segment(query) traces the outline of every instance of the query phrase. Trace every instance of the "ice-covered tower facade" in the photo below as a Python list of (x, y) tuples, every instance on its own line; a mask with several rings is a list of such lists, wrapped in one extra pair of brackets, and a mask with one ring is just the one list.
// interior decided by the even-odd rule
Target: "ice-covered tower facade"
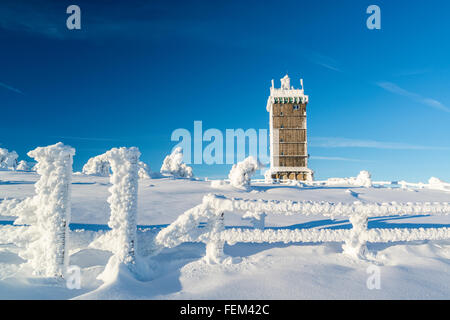
[(273, 179), (308, 181), (313, 179), (313, 171), (308, 168), (307, 135), (307, 113), (306, 109), (309, 97), (304, 94), (303, 83), (303, 79), (300, 79), (300, 89), (294, 89), (290, 84), (290, 79), (287, 75), (281, 79), (281, 88), (274, 88), (274, 79), (270, 91), (270, 95), (267, 102), (267, 110), (270, 114), (270, 166), (271, 174)]

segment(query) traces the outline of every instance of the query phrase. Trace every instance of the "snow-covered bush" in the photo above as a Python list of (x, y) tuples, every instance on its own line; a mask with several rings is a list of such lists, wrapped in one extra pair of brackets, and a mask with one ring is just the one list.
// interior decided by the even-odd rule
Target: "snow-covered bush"
[(367, 187), (371, 187), (372, 185), (371, 174), (367, 171), (361, 171), (358, 175), (357, 177), (343, 178), (331, 178), (327, 180), (326, 184), (329, 185), (340, 185), (342, 184), (347, 185), (358, 186)]
[(439, 190), (450, 191), (450, 183), (445, 182), (435, 177), (431, 177), (428, 182), (428, 188), (433, 189)]
[(29, 163), (23, 160), (21, 160), (18, 164), (16, 168), (16, 170), (23, 171), (31, 171), (32, 167)]
[(360, 172), (356, 178), (354, 183), (357, 185), (365, 187), (371, 187), (372, 185), (371, 174), (367, 171), (364, 170)]
[(183, 161), (183, 154), (182, 149), (183, 148), (179, 147), (174, 149), (170, 155), (166, 156), (162, 165), (160, 172), (165, 175), (171, 175), (175, 177), (186, 178), (193, 178), (193, 171), (191, 167), (186, 165)]
[(97, 156), (89, 159), (87, 163), (83, 166), (82, 171), (84, 174), (89, 175), (93, 175), (106, 177), (110, 175), (111, 168), (108, 160), (104, 154), (101, 155)]
[[(83, 166), (82, 173), (88, 175), (94, 175), (98, 176), (107, 177), (111, 175), (111, 165), (108, 158), (107, 159), (106, 154), (103, 154), (89, 159), (87, 163)], [(139, 165), (138, 175), (140, 179), (150, 179), (155, 175), (151, 171), (149, 166), (145, 163), (139, 160), (138, 167)]]
[(21, 257), (27, 260), (29, 265), (33, 268), (35, 274), (45, 276), (61, 276), (67, 263), (68, 255), (66, 245), (71, 209), (71, 186), (73, 157), (75, 153), (74, 149), (61, 143), (45, 147), (39, 147), (27, 154), (37, 161), (37, 172), (41, 177), (35, 185), (36, 196), (23, 200), (18, 207), (22, 209), (19, 213), (19, 219), (14, 223), (28, 223), (37, 240), (29, 243), (25, 251), (20, 253)]
[(250, 185), (251, 180), (251, 176), (260, 168), (260, 164), (256, 158), (250, 156), (243, 161), (233, 165), (233, 166), (229, 174), (230, 183), (233, 187), (244, 189)]
[(16, 170), (16, 169), (18, 162), (17, 163), (18, 154), (14, 151), (10, 152), (6, 149), (2, 148), (0, 148), (0, 170)]
[(138, 175), (140, 179), (150, 179), (154, 178), (159, 177), (159, 173), (152, 172), (150, 168), (147, 164), (142, 161), (139, 161), (138, 166), (139, 164), (139, 168)]

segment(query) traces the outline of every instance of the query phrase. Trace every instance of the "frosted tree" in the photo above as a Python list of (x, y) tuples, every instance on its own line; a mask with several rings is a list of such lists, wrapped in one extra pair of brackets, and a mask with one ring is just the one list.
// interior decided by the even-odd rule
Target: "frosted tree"
[(428, 188), (433, 189), (439, 190), (450, 191), (450, 183), (445, 182), (440, 179), (435, 177), (431, 177), (428, 182)]
[(193, 178), (193, 171), (191, 167), (186, 165), (183, 161), (183, 155), (182, 148), (178, 147), (173, 150), (172, 153), (165, 158), (160, 171), (162, 175), (163, 174), (167, 175), (171, 175), (175, 177), (186, 178)]
[(82, 171), (84, 174), (89, 175), (93, 175), (106, 177), (110, 176), (111, 167), (109, 162), (104, 153), (101, 155), (97, 156), (89, 159), (87, 163), (83, 166)]
[(244, 189), (249, 186), (251, 181), (251, 177), (261, 166), (257, 159), (252, 156), (250, 156), (243, 161), (233, 165), (233, 166), (229, 174), (230, 184), (237, 188)]
[(16, 168), (16, 170), (23, 171), (31, 171), (31, 167), (26, 161), (22, 160), (18, 163), (18, 164)]
[(18, 162), (17, 163), (18, 154), (14, 151), (10, 152), (6, 149), (2, 148), (0, 148), (0, 170), (16, 170), (16, 169)]
[(139, 166), (138, 175), (140, 179), (151, 179), (152, 177), (152, 173), (149, 166), (145, 163), (143, 161), (139, 161), (138, 166)]
[(328, 185), (333, 185), (346, 184), (355, 186), (370, 187), (372, 186), (371, 174), (367, 171), (364, 170), (359, 173), (357, 177), (341, 178), (330, 178), (326, 181)]
[(68, 235), (71, 211), (71, 189), (73, 157), (75, 153), (74, 149), (61, 143), (45, 147), (39, 147), (27, 154), (37, 161), (36, 169), (41, 178), (35, 185), (36, 196), (24, 200), (19, 206), (21, 210), (16, 223), (28, 223), (35, 236), (35, 241), (29, 243), (24, 252), (19, 253), (21, 257), (26, 259), (36, 275), (49, 276), (62, 276), (64, 269), (68, 262), (68, 254), (66, 246), (66, 240)]
[(371, 175), (368, 171), (362, 170), (358, 175), (355, 180), (355, 184), (358, 185), (365, 187), (371, 187), (372, 185)]

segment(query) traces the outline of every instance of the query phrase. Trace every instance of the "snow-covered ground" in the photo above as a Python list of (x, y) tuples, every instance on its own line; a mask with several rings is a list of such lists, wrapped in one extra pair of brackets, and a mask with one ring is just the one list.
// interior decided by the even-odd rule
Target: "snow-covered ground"
[[(105, 285), (95, 278), (103, 271), (111, 252), (88, 248), (89, 243), (107, 230), (110, 211), (107, 201), (110, 185), (108, 177), (90, 176), (75, 174), (72, 180), (72, 207), (71, 230), (69, 238), (70, 264), (81, 267), (81, 289), (68, 289), (64, 279), (39, 278), (31, 275), (30, 270), (19, 266), (24, 262), (17, 254), (18, 249), (11, 243), (0, 243), (0, 299), (57, 299), (66, 298), (99, 299), (284, 299), (314, 298), (411, 299), (450, 299), (450, 241), (423, 241), (383, 244), (369, 243), (368, 248), (376, 255), (370, 260), (358, 260), (342, 254), (342, 243), (246, 244), (225, 245), (225, 253), (232, 257), (231, 262), (220, 265), (207, 264), (203, 258), (206, 245), (197, 243), (186, 243), (171, 249), (165, 249), (148, 261), (153, 270), (151, 279), (136, 279), (128, 274), (121, 274), (116, 281)], [(450, 192), (443, 190), (373, 187), (368, 188), (338, 184), (306, 187), (294, 185), (254, 183), (245, 190), (211, 182), (182, 179), (161, 178), (140, 180), (138, 199), (138, 239), (144, 240), (154, 236), (163, 227), (175, 221), (179, 215), (202, 202), (202, 197), (209, 193), (223, 194), (229, 197), (271, 200), (306, 200), (351, 203), (355, 201), (368, 202), (450, 202)], [(40, 178), (36, 173), (0, 171), (0, 200), (12, 198), (23, 199), (34, 194), (34, 183)], [(369, 220), (369, 228), (435, 228), (450, 227), (450, 216), (421, 216), (379, 217)], [(270, 216), (266, 217), (266, 226), (280, 228), (350, 228), (350, 221), (343, 219), (331, 220), (327, 217), (315, 216)], [(370, 275), (367, 271), (373, 264), (380, 268), (380, 289), (369, 290), (366, 283)], [(249, 222), (242, 220), (240, 214), (226, 214), (225, 226), (249, 226)], [(0, 217), (0, 233), (19, 227), (10, 226), (14, 217)]]

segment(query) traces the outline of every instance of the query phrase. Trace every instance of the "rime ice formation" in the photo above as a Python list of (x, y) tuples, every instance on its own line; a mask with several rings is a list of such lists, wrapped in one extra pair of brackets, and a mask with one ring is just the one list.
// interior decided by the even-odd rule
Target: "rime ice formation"
[[(106, 154), (102, 154), (92, 158), (88, 160), (88, 162), (83, 166), (82, 172), (87, 175), (91, 175), (107, 177), (111, 176), (111, 166), (109, 161), (106, 156)], [(142, 161), (139, 161), (138, 166), (139, 166), (138, 175), (140, 179), (150, 179), (156, 175), (151, 172), (150, 168), (147, 164)]]
[(140, 153), (138, 149), (134, 147), (130, 148), (123, 148), (114, 148), (104, 154), (111, 166), (112, 174), (110, 178), (112, 185), (109, 190), (111, 194), (107, 201), (110, 205), (111, 212), (108, 226), (112, 229), (109, 235), (112, 242), (110, 245), (114, 254), (100, 278), (106, 280), (123, 265), (127, 266), (130, 271), (134, 270), (136, 262), (137, 232), (137, 203), (139, 159)]
[(139, 168), (138, 175), (140, 179), (150, 179), (155, 178), (159, 176), (159, 174), (157, 173), (152, 172), (150, 168), (147, 164), (142, 161), (139, 161), (138, 166), (139, 164)]
[(349, 219), (353, 227), (350, 232), (350, 236), (345, 240), (343, 247), (344, 253), (345, 253), (356, 258), (365, 258), (367, 253), (366, 240), (364, 237), (367, 232), (368, 223), (368, 219), (367, 215), (362, 214), (356, 215), (350, 215)]
[[(394, 215), (410, 215), (419, 214), (450, 215), (450, 203), (409, 203), (401, 204), (393, 202), (389, 203), (364, 203), (357, 201), (351, 204), (322, 202), (309, 202), (251, 200), (228, 198), (218, 195), (209, 194), (203, 197), (202, 203), (188, 210), (166, 228), (160, 231), (155, 239), (157, 244), (164, 247), (174, 247), (184, 242), (203, 242), (207, 244), (206, 260), (211, 263), (220, 263), (223, 259), (221, 248), (225, 242), (232, 245), (238, 242), (270, 242), (344, 242), (343, 248), (345, 253), (357, 258), (365, 258), (367, 253), (366, 242), (384, 242), (422, 240), (427, 238), (435, 240), (449, 239), (450, 228), (416, 229), (367, 229), (368, 217), (376, 217)], [(308, 229), (286, 230), (277, 230), (263, 229), (264, 217), (268, 215), (323, 215), (333, 219), (339, 216), (348, 217), (353, 227), (351, 230)], [(221, 227), (224, 212), (244, 212), (243, 218), (249, 218), (253, 221), (254, 230), (245, 230), (237, 228), (225, 229)], [(207, 220), (207, 228), (198, 228), (199, 222)]]
[[(205, 261), (210, 264), (220, 264), (228, 257), (224, 253), (223, 248), (224, 250), (224, 241), (220, 239), (212, 239), (206, 243), (206, 248)], [(225, 214), (221, 213), (215, 216), (215, 218), (210, 220), (207, 226), (210, 234), (216, 234), (221, 232), (225, 230), (224, 223), (224, 215)]]
[(251, 156), (233, 166), (229, 174), (230, 184), (235, 187), (243, 189), (247, 188), (250, 184), (251, 180), (251, 176), (260, 168), (260, 165), (256, 158)]
[(16, 170), (18, 154), (14, 151), (10, 152), (6, 149), (2, 148), (0, 148), (0, 170)]
[(31, 171), (31, 167), (32, 168), (26, 161), (22, 160), (18, 163), (18, 164), (16, 168), (16, 170), (21, 171)]
[(326, 181), (327, 186), (328, 185), (349, 185), (367, 187), (371, 187), (372, 185), (371, 174), (367, 171), (364, 171), (364, 170), (359, 173), (357, 177), (343, 178), (331, 178)]
[(428, 188), (433, 189), (446, 191), (450, 191), (450, 183), (445, 182), (435, 177), (432, 177), (429, 179)]
[(49, 277), (62, 276), (67, 263), (68, 255), (66, 245), (71, 212), (71, 186), (73, 157), (75, 153), (74, 149), (61, 143), (45, 147), (39, 147), (27, 154), (37, 161), (37, 173), (41, 176), (35, 185), (36, 196), (24, 200), (13, 209), (19, 217), (15, 222), (16, 224), (25, 223), (30, 224), (30, 230), (34, 235), (35, 241), (29, 242), (24, 251), (20, 253), (21, 257), (27, 260), (29, 265), (33, 268), (35, 274)]
[(183, 154), (182, 149), (183, 148), (179, 147), (174, 149), (170, 155), (166, 156), (162, 165), (160, 172), (165, 175), (170, 175), (175, 177), (184, 178), (193, 178), (193, 171), (191, 167), (186, 165), (183, 161)]
[(372, 185), (371, 174), (367, 171), (364, 170), (360, 172), (356, 178), (355, 183), (356, 184), (365, 187), (371, 187)]
[(93, 175), (106, 177), (110, 176), (110, 170), (111, 172), (110, 164), (108, 160), (104, 154), (94, 157), (89, 159), (87, 163), (83, 166), (82, 171), (84, 174), (89, 175)]

